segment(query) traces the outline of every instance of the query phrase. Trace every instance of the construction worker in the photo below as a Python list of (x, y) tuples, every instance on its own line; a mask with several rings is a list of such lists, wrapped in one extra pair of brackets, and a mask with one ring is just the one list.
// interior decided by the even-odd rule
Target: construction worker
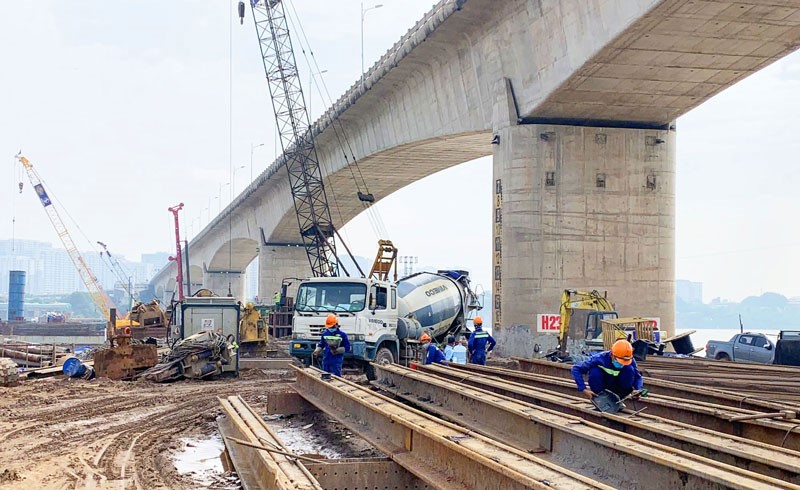
[(448, 336), (447, 340), (447, 344), (444, 349), (445, 361), (452, 361), (453, 351), (456, 340), (455, 336)]
[(322, 353), (322, 369), (327, 372), (338, 376), (342, 375), (342, 368), (345, 352), (350, 351), (350, 342), (345, 332), (341, 331), (338, 322), (338, 317), (332, 313), (327, 316), (325, 324), (326, 329), (323, 332), (320, 340), (312, 355), (317, 358)]
[(432, 341), (431, 337), (427, 333), (423, 333), (419, 340), (426, 355), (424, 363), (425, 365), (432, 364), (438, 364), (447, 365), (444, 354)]
[(280, 311), (281, 301), (281, 295), (279, 291), (275, 291), (274, 294), (274, 309), (275, 313)]
[(468, 346), (470, 357), (470, 363), (482, 365), (486, 365), (486, 355), (492, 351), (496, 344), (495, 339), (487, 332), (483, 331), (482, 326), (482, 318), (477, 315), (473, 321), (474, 329), (469, 338), (468, 342)]
[[(591, 399), (605, 390), (615, 393), (621, 400), (636, 390), (642, 390), (643, 380), (633, 357), (633, 348), (630, 342), (624, 339), (620, 339), (613, 344), (611, 350), (598, 353), (581, 363), (574, 365), (571, 370), (574, 379), (578, 390), (586, 397)], [(587, 388), (583, 378), (588, 375), (589, 388)]]

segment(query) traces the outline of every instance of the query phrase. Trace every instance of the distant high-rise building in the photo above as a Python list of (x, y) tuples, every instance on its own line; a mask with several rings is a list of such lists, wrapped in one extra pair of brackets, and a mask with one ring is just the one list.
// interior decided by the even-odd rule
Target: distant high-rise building
[(686, 303), (693, 304), (703, 304), (703, 283), (686, 280), (675, 280), (676, 292), (676, 296)]
[[(68, 253), (62, 247), (55, 247), (50, 243), (31, 240), (0, 240), (0, 277), (8, 277), (8, 270), (24, 270), (27, 276), (26, 293), (30, 295), (61, 295), (79, 291), (85, 291), (85, 287)], [(123, 267), (131, 276), (131, 282), (136, 284), (147, 283), (157, 271), (167, 263), (168, 253), (144, 254), (142, 263), (130, 262), (118, 256)], [(96, 251), (82, 251), (81, 254), (103, 288), (111, 292), (120, 281)], [(8, 281), (0, 281), (0, 295), (8, 292)]]

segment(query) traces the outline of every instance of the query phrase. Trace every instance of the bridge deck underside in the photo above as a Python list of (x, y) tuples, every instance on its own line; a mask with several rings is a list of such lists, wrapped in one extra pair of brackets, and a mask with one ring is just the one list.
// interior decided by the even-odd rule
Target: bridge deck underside
[(628, 121), (667, 124), (712, 96), (800, 47), (800, 0), (746, 0), (740, 1), (666, 0), (643, 17), (603, 49), (533, 111), (532, 117), (562, 120)]
[[(406, 186), (431, 174), (491, 153), (491, 134), (479, 132), (469, 134), (428, 140), (421, 142), (396, 147), (373, 155), (360, 161), (357, 168), (353, 165), (340, 170), (325, 178), (325, 184), (335, 226), (341, 227), (364, 210), (363, 204), (358, 200), (357, 194), (359, 186), (364, 193), (361, 175), (366, 182), (370, 192), (374, 194), (377, 201)], [(297, 241), (298, 232), (296, 218), (292, 209), (284, 217), (268, 239), (277, 242), (286, 242)], [(458, 189), (442, 189), (442, 196), (446, 196), (458, 191)]]

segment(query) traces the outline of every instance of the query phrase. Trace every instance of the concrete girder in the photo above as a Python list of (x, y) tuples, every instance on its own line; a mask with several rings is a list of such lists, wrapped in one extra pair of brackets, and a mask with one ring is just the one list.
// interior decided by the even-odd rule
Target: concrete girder
[(247, 267), (258, 255), (259, 247), (259, 243), (255, 240), (248, 238), (233, 238), (222, 244), (216, 251), (211, 258), (206, 264), (206, 269), (212, 271), (219, 271), (219, 270), (244, 272)]

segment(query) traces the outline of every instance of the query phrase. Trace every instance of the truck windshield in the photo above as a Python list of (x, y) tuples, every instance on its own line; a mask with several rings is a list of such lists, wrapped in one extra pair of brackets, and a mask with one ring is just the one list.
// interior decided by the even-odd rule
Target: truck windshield
[(296, 306), (296, 311), (335, 312), (356, 312), (364, 309), (367, 289), (365, 284), (361, 283), (326, 282), (301, 283), (298, 292)]

